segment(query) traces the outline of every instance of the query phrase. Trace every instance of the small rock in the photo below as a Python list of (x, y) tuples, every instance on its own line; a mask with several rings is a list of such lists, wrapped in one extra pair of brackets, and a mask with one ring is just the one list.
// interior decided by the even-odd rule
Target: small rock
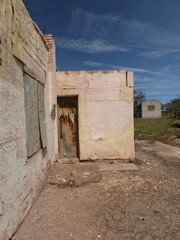
[(154, 210), (154, 213), (157, 214), (159, 213), (159, 210)]
[(84, 172), (83, 175), (85, 176), (89, 176), (91, 174), (88, 172)]

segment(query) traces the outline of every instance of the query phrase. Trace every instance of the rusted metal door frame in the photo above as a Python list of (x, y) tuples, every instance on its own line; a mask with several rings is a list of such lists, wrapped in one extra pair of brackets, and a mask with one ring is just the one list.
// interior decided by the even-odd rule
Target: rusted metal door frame
[[(77, 133), (76, 149), (77, 153), (77, 158), (80, 159), (80, 154), (79, 137), (79, 96), (77, 95), (70, 95), (65, 96), (57, 96), (57, 104), (60, 99), (69, 99), (76, 98), (76, 113), (77, 111), (76, 115)], [(60, 133), (60, 125), (59, 112), (58, 114), (57, 121), (57, 125), (58, 135), (57, 133), (58, 139), (58, 158), (62, 157), (60, 155), (60, 136), (61, 138)], [(59, 104), (58, 105), (59, 107)]]

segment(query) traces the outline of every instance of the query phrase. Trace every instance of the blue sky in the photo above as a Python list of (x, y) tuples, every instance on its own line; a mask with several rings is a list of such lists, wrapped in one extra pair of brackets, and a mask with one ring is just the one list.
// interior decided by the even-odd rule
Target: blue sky
[(49, 1), (41, 0), (31, 0), (29, 3), (29, 11), (34, 21), (38, 24), (41, 29), (46, 29), (47, 33), (52, 33), (55, 39), (56, 45), (56, 49), (57, 67), (61, 70), (81, 70), (114, 69), (124, 69), (134, 71), (135, 89), (145, 91), (147, 99), (157, 99), (165, 103), (180, 94), (180, 0), (53, 0)]

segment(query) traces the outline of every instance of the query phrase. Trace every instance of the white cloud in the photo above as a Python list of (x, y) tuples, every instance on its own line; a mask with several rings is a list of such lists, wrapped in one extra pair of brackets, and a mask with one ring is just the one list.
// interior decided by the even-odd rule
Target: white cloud
[(122, 23), (122, 25), (126, 31), (124, 31), (124, 35), (127, 41), (132, 40), (132, 42), (137, 44), (139, 46), (143, 45), (143, 46), (161, 47), (161, 48), (166, 46), (167, 49), (168, 45), (170, 47), (179, 47), (180, 41), (180, 35), (178, 35), (172, 32), (152, 23), (148, 22), (143, 22), (136, 20), (123, 19), (121, 23)]
[(113, 25), (120, 21), (121, 17), (121, 15), (116, 15), (111, 13), (103, 14), (96, 14), (93, 12), (88, 11), (78, 8), (77, 8), (72, 11), (72, 18), (69, 30), (70, 33), (76, 36), (79, 35), (84, 38), (91, 38), (107, 37), (110, 33), (112, 31)]
[(172, 47), (179, 46), (180, 42), (180, 36), (168, 30), (161, 27), (150, 22), (141, 21), (134, 19), (128, 19), (122, 16), (121, 14), (117, 15), (112, 13), (102, 14), (96, 14), (96, 13), (77, 8), (72, 11), (72, 22), (71, 29), (74, 33), (78, 27), (81, 31), (78, 31), (78, 33), (83, 32), (85, 37), (90, 34), (90, 36), (97, 35), (103, 36), (105, 32), (110, 34), (111, 32), (115, 36), (120, 36), (119, 40), (125, 44), (129, 44), (128, 43), (136, 45), (136, 47), (155, 47), (170, 46)]
[(130, 51), (129, 49), (116, 45), (108, 43), (103, 40), (99, 39), (95, 39), (91, 41), (89, 41), (82, 39), (69, 39), (61, 38), (57, 38), (55, 39), (56, 43), (56, 46), (59, 47), (66, 49), (78, 51), (88, 53), (106, 53), (115, 51), (119, 51), (123, 52)]
[(99, 62), (86, 61), (83, 63), (85, 66), (94, 67), (101, 67), (111, 69), (124, 69), (128, 71), (133, 71), (133, 72), (141, 74), (142, 73), (157, 75), (161, 75), (161, 72), (159, 71), (152, 71), (147, 69), (141, 68), (134, 68), (126, 66), (118, 65), (111, 64), (107, 64)]
[[(135, 20), (122, 19), (122, 23), (121, 23), (124, 29), (123, 34), (124, 32), (124, 38), (126, 42), (134, 45), (134, 48), (145, 49), (147, 49), (147, 51), (142, 50), (144, 51), (139, 54), (139, 55), (150, 58), (155, 59), (163, 57), (171, 54), (175, 54), (179, 52), (180, 52), (180, 35), (172, 32), (159, 26), (149, 22), (143, 22)], [(151, 51), (148, 49), (152, 49)]]
[[(138, 47), (141, 56), (156, 59), (170, 54), (174, 54), (180, 51), (180, 35), (173, 32), (155, 24), (151, 22), (140, 21), (136, 19), (128, 19), (119, 14), (108, 13), (104, 14), (99, 14), (81, 9), (77, 8), (72, 11), (72, 18), (71, 23), (69, 29), (69, 33), (77, 38), (79, 36), (83, 39), (109, 39), (109, 41), (118, 39), (118, 43), (125, 48), (137, 49)], [(152, 49), (152, 51), (144, 51), (144, 49)]]
[(96, 67), (102, 67), (105, 65), (102, 63), (96, 62), (86, 61), (83, 63), (85, 66)]
[(96, 14), (92, 12), (84, 10), (80, 8), (77, 8), (72, 11), (72, 16), (75, 18), (83, 17), (84, 18), (90, 19), (94, 21), (95, 20), (104, 20), (102, 21), (106, 20), (110, 21), (115, 22), (119, 21), (121, 19), (121, 15), (116, 15), (111, 13), (103, 14)]
[(180, 49), (160, 49), (156, 50), (150, 51), (140, 53), (140, 56), (151, 58), (155, 59), (163, 57), (167, 55), (180, 52)]

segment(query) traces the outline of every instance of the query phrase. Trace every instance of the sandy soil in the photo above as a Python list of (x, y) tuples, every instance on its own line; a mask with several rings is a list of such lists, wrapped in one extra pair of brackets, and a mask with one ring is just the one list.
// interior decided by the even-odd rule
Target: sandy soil
[(72, 240), (88, 240), (92, 239), (115, 240), (156, 240), (160, 239), (165, 240), (180, 240), (180, 157), (178, 147), (172, 147), (162, 144), (143, 141), (136, 142), (136, 162), (140, 171), (132, 172), (122, 172), (114, 171), (102, 173), (101, 181), (75, 187), (69, 183), (69, 187), (61, 188), (55, 185), (47, 184), (33, 207), (18, 231), (15, 236), (15, 240)]

